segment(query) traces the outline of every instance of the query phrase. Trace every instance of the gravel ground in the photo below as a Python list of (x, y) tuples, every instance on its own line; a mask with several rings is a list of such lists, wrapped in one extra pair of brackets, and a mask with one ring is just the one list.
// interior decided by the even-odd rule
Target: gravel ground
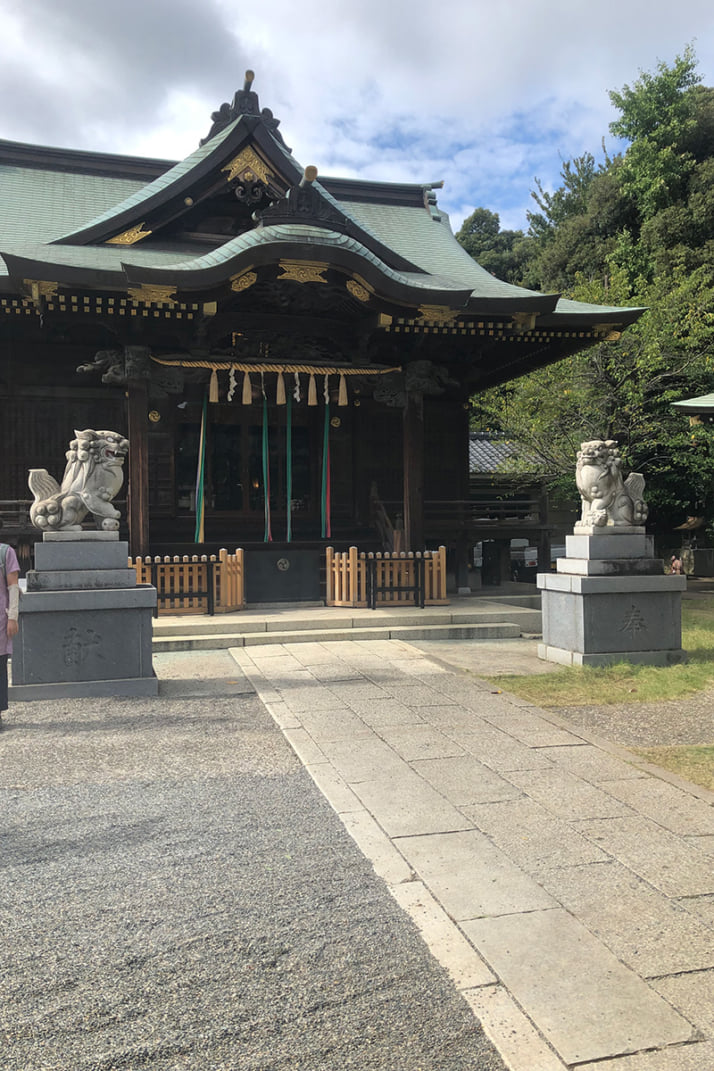
[[(574, 727), (586, 729), (612, 742), (628, 747), (650, 747), (694, 744), (714, 744), (714, 688), (684, 699), (659, 702), (610, 705), (591, 704), (566, 707), (553, 706), (553, 712), (571, 722)], [(549, 673), (558, 667), (537, 657), (537, 641), (522, 639), (485, 641), (469, 644), (462, 641), (424, 641), (413, 644), (428, 656), (477, 676), (526, 675)]]
[(649, 747), (683, 745), (714, 745), (714, 690), (709, 690), (685, 699), (646, 704), (634, 703), (628, 705), (606, 706), (591, 705), (568, 707), (553, 707), (553, 712), (569, 721), (575, 726), (587, 729), (615, 743), (630, 747)]
[(234, 670), (231, 679), (166, 681), (159, 699), (53, 701), (13, 704), (0, 737), (0, 933), (0, 1065), (4, 1071), (104, 1071), (144, 1069), (155, 1071), (258, 1071), (359, 1069), (367, 1071), (503, 1071), (504, 1067), (466, 1005), (313, 784), (258, 701)]

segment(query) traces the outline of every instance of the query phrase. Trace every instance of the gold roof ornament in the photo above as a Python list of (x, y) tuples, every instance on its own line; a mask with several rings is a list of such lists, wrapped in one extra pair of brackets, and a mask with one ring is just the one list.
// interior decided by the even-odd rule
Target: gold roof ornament
[(23, 279), (23, 285), (33, 303), (36, 305), (43, 299), (49, 299), (56, 296), (59, 288), (59, 283), (50, 281), (40, 280)]
[(288, 259), (279, 261), (279, 267), (283, 272), (278, 281), (291, 281), (301, 283), (315, 282), (320, 283), (328, 283), (323, 274), (330, 266), (324, 262), (316, 262)]
[(146, 227), (146, 224), (143, 220), (141, 223), (107, 240), (107, 244), (114, 244), (124, 246), (130, 246), (149, 236), (153, 233), (152, 230)]
[(519, 313), (514, 313), (512, 317), (513, 327), (516, 332), (521, 333), (532, 331), (535, 326), (537, 314), (532, 312), (523, 312)]
[(420, 305), (418, 312), (418, 319), (425, 323), (444, 326), (445, 325), (454, 325), (461, 313), (447, 306), (427, 305)]
[(355, 275), (350, 279), (346, 281), (346, 287), (352, 296), (361, 302), (367, 302), (374, 290), (360, 275)]
[(231, 279), (231, 289), (236, 292), (242, 292), (248, 289), (254, 285), (258, 277), (256, 271), (248, 270), (236, 276)]
[(231, 182), (238, 178), (246, 182), (253, 182), (258, 181), (263, 182), (267, 187), (274, 174), (251, 146), (244, 149), (225, 166), (221, 169), (227, 176), (226, 182)]
[(134, 301), (149, 305), (158, 304), (166, 304), (171, 306), (176, 304), (176, 299), (177, 287), (173, 286), (141, 285), (141, 286), (128, 288), (128, 295)]

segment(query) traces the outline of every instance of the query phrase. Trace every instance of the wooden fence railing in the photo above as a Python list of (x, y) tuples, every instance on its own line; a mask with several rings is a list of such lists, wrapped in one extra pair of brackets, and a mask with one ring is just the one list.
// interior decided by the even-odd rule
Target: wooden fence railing
[(244, 570), (244, 556), (242, 548), (237, 548), (234, 555), (222, 548), (217, 555), (170, 556), (129, 559), (129, 567), (135, 568), (137, 573), (137, 583), (151, 583), (157, 588), (157, 614), (212, 614), (241, 610), (245, 605)]
[[(547, 515), (546, 499), (530, 497), (522, 499), (499, 499), (477, 498), (462, 500), (425, 500), (424, 505), (424, 521), (432, 530), (453, 532), (463, 529), (478, 529), (506, 527), (526, 529), (545, 524)], [(400, 502), (384, 502), (384, 507), (389, 513), (399, 508)]]
[(421, 553), (379, 554), (359, 552), (356, 546), (345, 552), (335, 552), (330, 546), (326, 550), (326, 605), (331, 606), (366, 607), (370, 605), (386, 606), (429, 605), (449, 604), (446, 595), (446, 549), (442, 546), (438, 550)]

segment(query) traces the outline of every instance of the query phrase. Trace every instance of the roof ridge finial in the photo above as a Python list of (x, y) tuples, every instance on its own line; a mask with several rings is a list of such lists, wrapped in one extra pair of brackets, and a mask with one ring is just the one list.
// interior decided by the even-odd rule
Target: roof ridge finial
[(253, 91), (252, 87), (255, 77), (254, 70), (248, 69), (245, 73), (243, 89), (236, 91), (231, 105), (224, 101), (219, 110), (211, 114), (212, 125), (207, 136), (199, 142), (199, 146), (203, 145), (223, 130), (242, 115), (248, 115), (260, 118), (273, 136), (288, 152), (292, 152), (285, 144), (281, 134), (277, 129), (280, 121), (275, 118), (271, 110), (267, 108), (260, 109), (259, 99), (257, 93)]

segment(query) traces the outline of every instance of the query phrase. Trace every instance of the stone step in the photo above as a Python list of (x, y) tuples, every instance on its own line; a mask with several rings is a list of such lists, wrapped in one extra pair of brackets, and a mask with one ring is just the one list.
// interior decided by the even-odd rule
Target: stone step
[(541, 628), (541, 610), (515, 606), (471, 611), (435, 612), (417, 610), (396, 615), (362, 610), (332, 615), (323, 613), (299, 615), (290, 614), (288, 620), (278, 614), (252, 617), (246, 614), (206, 616), (188, 615), (180, 619), (155, 619), (153, 629), (154, 643), (159, 639), (217, 635), (250, 636), (257, 633), (314, 631), (327, 632), (337, 629), (376, 628), (483, 625), (507, 621), (518, 625), (521, 631), (540, 634)]
[(518, 638), (522, 633), (519, 624), (504, 621), (476, 624), (435, 624), (401, 625), (393, 622), (369, 627), (312, 627), (282, 631), (185, 633), (178, 635), (156, 636), (153, 641), (154, 653), (193, 650), (225, 649), (233, 647), (294, 643), (397, 639), (409, 640), (485, 640)]

